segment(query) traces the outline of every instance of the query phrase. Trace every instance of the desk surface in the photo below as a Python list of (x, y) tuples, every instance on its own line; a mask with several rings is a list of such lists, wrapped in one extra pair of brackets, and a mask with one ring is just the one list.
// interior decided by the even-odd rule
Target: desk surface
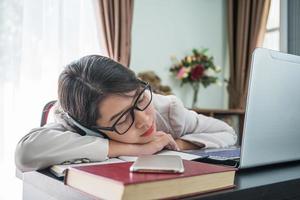
[[(189, 197), (186, 199), (195, 199), (211, 200), (215, 199), (222, 200), (244, 199), (242, 200), (259, 199), (270, 199), (274, 200), (281, 199), (300, 199), (300, 161), (298, 162), (286, 163), (282, 164), (237, 171), (235, 179), (236, 188), (232, 189), (215, 192), (198, 196)], [(28, 199), (32, 200), (37, 199), (57, 199), (88, 200), (93, 199), (92, 197), (82, 193), (65, 185), (62, 180), (57, 178), (48, 171), (46, 169), (38, 172), (28, 172), (23, 174), (23, 194), (24, 200)]]

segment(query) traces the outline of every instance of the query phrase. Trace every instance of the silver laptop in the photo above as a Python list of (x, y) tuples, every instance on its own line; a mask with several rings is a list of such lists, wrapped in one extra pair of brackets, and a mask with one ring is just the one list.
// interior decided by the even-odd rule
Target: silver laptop
[(251, 70), (249, 83), (248, 94), (241, 151), (240, 167), (245, 168), (290, 161), (300, 160), (300, 56), (291, 55), (266, 49), (258, 48), (253, 52), (252, 59)]
[[(240, 150), (239, 168), (247, 168), (284, 162), (300, 160), (300, 56), (297, 56), (261, 48), (257, 48), (253, 53), (251, 66), (247, 101), (242, 142)], [(222, 149), (220, 152), (224, 155), (228, 154)], [(239, 151), (238, 147), (236, 150), (229, 149), (229, 151)], [(213, 154), (217, 155), (216, 150)]]

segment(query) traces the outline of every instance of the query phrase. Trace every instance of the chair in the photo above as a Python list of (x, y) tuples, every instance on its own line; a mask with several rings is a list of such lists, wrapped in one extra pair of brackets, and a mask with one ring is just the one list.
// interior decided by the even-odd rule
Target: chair
[(58, 100), (54, 100), (49, 102), (43, 107), (42, 113), (40, 125), (41, 127), (45, 125), (46, 124), (48, 119), (49, 113), (51, 110), (51, 109), (53, 106), (57, 101)]

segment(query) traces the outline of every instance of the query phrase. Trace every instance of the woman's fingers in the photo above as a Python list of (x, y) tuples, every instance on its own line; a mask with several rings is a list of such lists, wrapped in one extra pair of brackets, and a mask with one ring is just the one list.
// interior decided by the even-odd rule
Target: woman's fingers
[(169, 138), (169, 141), (170, 149), (179, 151), (180, 150), (176, 142), (172, 136), (173, 135), (167, 134)]
[(164, 132), (160, 131), (156, 132), (156, 134), (157, 138), (158, 136), (158, 141), (162, 142), (163, 148), (169, 149), (171, 150), (175, 150), (179, 151), (180, 150), (179, 147), (174, 139), (171, 134), (168, 134)]

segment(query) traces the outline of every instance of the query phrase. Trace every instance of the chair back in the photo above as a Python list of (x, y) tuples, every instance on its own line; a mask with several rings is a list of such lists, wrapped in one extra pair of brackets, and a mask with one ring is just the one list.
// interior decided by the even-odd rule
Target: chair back
[(53, 106), (57, 101), (58, 100), (54, 100), (49, 102), (43, 107), (42, 113), (40, 125), (41, 127), (45, 125), (46, 124), (47, 124), (49, 114), (51, 110), (51, 109)]

